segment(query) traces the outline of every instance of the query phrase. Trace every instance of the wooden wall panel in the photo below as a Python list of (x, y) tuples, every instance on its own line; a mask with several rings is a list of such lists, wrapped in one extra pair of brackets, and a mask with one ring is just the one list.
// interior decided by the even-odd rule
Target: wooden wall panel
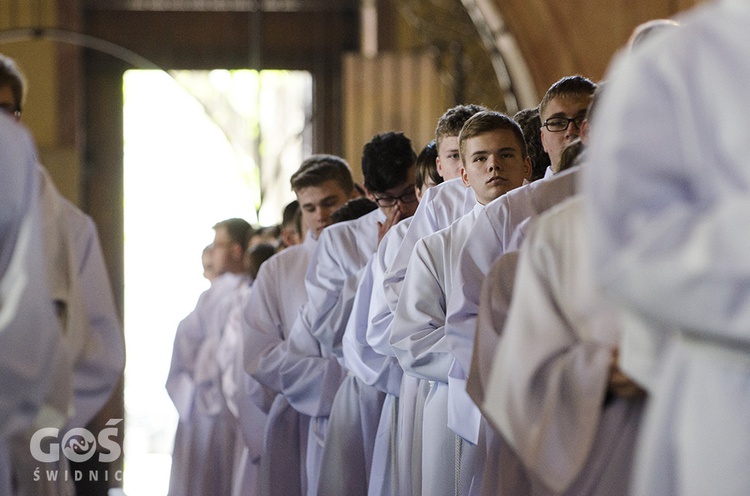
[(435, 60), (431, 55), (424, 53), (386, 53), (373, 58), (367, 58), (358, 54), (346, 54), (343, 59), (344, 127), (344, 155), (352, 167), (356, 180), (361, 181), (361, 152), (364, 145), (376, 134), (389, 131), (400, 131), (411, 139), (415, 152), (419, 153), (422, 147), (434, 137), (434, 130), (438, 119), (450, 104), (447, 92), (439, 82)]
[(493, 0), (508, 29), (514, 36), (532, 75), (537, 93), (542, 96), (549, 86), (563, 76), (574, 74), (582, 74), (595, 80), (601, 79), (604, 75), (612, 57), (626, 42), (632, 31), (637, 25), (650, 19), (671, 17), (680, 12), (696, 5), (703, 0), (613, 0), (606, 2), (595, 0)]

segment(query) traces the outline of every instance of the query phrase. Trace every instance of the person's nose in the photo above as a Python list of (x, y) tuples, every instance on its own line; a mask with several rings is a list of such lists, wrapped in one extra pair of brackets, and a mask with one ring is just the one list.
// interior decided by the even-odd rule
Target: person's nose
[(571, 137), (578, 137), (580, 132), (579, 128), (574, 121), (568, 121), (568, 125), (566, 129), (566, 136)]
[(490, 154), (487, 158), (486, 167), (489, 172), (494, 171), (498, 166), (499, 162), (496, 158), (495, 154)]

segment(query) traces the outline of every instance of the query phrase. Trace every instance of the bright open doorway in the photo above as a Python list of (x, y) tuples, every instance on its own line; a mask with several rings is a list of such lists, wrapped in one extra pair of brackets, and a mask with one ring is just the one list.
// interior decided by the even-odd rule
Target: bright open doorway
[(125, 329), (127, 362), (125, 374), (125, 404), (126, 412), (124, 486), (126, 494), (164, 496), (167, 492), (173, 440), (178, 417), (164, 387), (169, 368), (175, 328), (194, 306), (200, 293), (209, 286), (202, 276), (201, 251), (213, 238), (212, 225), (229, 217), (241, 217), (255, 225), (270, 225), (280, 221), (282, 209), (293, 198), (288, 178), (310, 152), (312, 79), (308, 72), (231, 70), (169, 72), (135, 70), (126, 72), (123, 79), (124, 102)]

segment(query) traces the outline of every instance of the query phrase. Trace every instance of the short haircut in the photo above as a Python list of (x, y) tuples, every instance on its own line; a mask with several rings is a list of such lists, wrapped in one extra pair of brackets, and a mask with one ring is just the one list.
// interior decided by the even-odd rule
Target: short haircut
[(362, 170), (364, 178), (364, 185), (370, 193), (383, 192), (403, 184), (407, 179), (410, 171), (416, 164), (416, 155), (412, 147), (411, 142), (403, 133), (393, 132), (386, 132), (375, 136), (364, 146), (362, 157)]
[(458, 137), (463, 126), (468, 119), (475, 114), (482, 111), (488, 110), (487, 108), (479, 105), (471, 104), (465, 105), (458, 105), (449, 109), (439, 118), (435, 133), (435, 138), (436, 146), (439, 146), (443, 138), (453, 136)]
[(538, 107), (531, 107), (533, 108), (523, 109), (516, 113), (513, 118), (519, 125), (523, 133), (525, 139), (527, 151), (532, 163), (532, 181), (542, 178), (545, 174), (547, 169), (551, 164), (551, 161), (543, 146), (540, 129), (542, 126)]
[(21, 112), (23, 104), (25, 100), (26, 92), (26, 80), (24, 75), (13, 59), (0, 53), (0, 87), (9, 86), (15, 100), (16, 106), (15, 111)]
[(584, 76), (578, 75), (564, 77), (552, 85), (545, 94), (539, 105), (539, 110), (540, 118), (545, 115), (547, 107), (552, 100), (559, 97), (580, 97), (593, 95), (597, 85)]
[(317, 154), (310, 157), (303, 161), (298, 170), (291, 176), (290, 181), (292, 190), (296, 192), (304, 188), (312, 186), (318, 186), (328, 181), (335, 181), (341, 188), (344, 192), (349, 193), (354, 189), (354, 184), (350, 168), (347, 162), (342, 158), (334, 155), (322, 154)]
[(425, 146), (417, 157), (416, 164), (415, 185), (420, 191), (429, 178), (435, 185), (442, 183), (444, 179), (438, 174), (436, 161), (437, 157), (437, 147), (436, 143), (433, 139)]
[(521, 152), (524, 159), (528, 154), (527, 149), (523, 134), (521, 129), (515, 121), (509, 117), (499, 112), (493, 111), (482, 111), (471, 117), (465, 124), (459, 136), (459, 147), (462, 163), (466, 164), (465, 149), (465, 143), (469, 139), (494, 130), (503, 129), (511, 131), (516, 137)]
[(277, 249), (272, 243), (259, 243), (247, 251), (247, 259), (248, 271), (253, 278), (257, 277), (260, 268), (263, 263), (276, 253)]
[(283, 211), (282, 217), (281, 228), (287, 228), (291, 226), (296, 222), (296, 218), (300, 208), (298, 200), (294, 200), (286, 205)]
[(377, 204), (368, 198), (364, 197), (358, 197), (348, 201), (338, 209), (331, 214), (332, 223), (337, 223), (356, 219), (378, 208)]
[(274, 224), (267, 226), (261, 227), (255, 230), (253, 234), (254, 235), (271, 239), (275, 239), (279, 237), (281, 233), (281, 224)]
[(254, 234), (254, 230), (248, 222), (240, 218), (231, 218), (219, 222), (214, 225), (212, 229), (225, 228), (229, 237), (232, 242), (236, 242), (242, 246), (243, 250), (247, 248), (250, 238)]

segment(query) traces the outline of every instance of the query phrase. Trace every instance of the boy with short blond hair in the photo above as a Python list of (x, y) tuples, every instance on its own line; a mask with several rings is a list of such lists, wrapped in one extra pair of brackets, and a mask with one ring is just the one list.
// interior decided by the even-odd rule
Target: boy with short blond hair
[(521, 130), (511, 118), (494, 111), (481, 111), (466, 121), (459, 137), (459, 147), (462, 165), (460, 169), (462, 182), (473, 190), (476, 200), (473, 209), (447, 228), (425, 237), (417, 242), (409, 261), (391, 328), (390, 342), (405, 374), (430, 382), (430, 388), (424, 401), (424, 411), (415, 410), (415, 421), (421, 424), (424, 433), (421, 437), (421, 489), (423, 494), (439, 495), (467, 494), (481, 459), (476, 458), (476, 439), (458, 438), (448, 427), (448, 378), (453, 358), (444, 343), (446, 300), (452, 289), (452, 276), (457, 256), (475, 220), (486, 204), (511, 190), (521, 186), (531, 175), (531, 165)]

